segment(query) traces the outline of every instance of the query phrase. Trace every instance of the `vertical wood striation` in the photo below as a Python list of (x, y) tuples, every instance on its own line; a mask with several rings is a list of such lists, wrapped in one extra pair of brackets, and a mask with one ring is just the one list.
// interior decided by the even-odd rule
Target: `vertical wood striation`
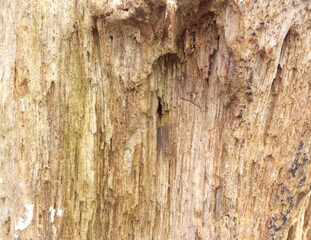
[(310, 182), (310, 61), (311, 57), (310, 2), (301, 0), (251, 1), (196, 0), (156, 1), (152, 0), (94, 1), (41, 1), (21, 2), (4, 0), (0, 2), (0, 53), (0, 104), (1, 108), (0, 143), (0, 239), (211, 239), (310, 239)]

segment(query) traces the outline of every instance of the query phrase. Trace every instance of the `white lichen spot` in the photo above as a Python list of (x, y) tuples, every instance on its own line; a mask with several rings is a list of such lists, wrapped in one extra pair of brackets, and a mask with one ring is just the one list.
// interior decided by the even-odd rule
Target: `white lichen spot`
[(245, 2), (245, 0), (240, 0), (241, 3)]
[(168, 0), (165, 2), (169, 5), (173, 6), (175, 9), (176, 11), (177, 7), (176, 0)]
[(242, 176), (243, 173), (243, 169), (241, 167), (239, 171)]
[(21, 189), (24, 189), (25, 185), (23, 182), (20, 182), (19, 185)]
[(167, 10), (165, 13), (165, 17), (163, 18), (167, 19), (168, 14)]
[(57, 209), (56, 217), (57, 216), (58, 217), (62, 217), (63, 213), (63, 210), (61, 209)]
[(19, 236), (16, 232), (14, 235), (14, 238), (18, 239), (19, 237)]
[(276, 46), (277, 42), (275, 38), (272, 38), (269, 42), (269, 44), (268, 45), (273, 48), (274, 47)]
[(24, 112), (25, 112), (25, 102), (23, 98), (21, 98), (20, 101), (21, 107), (21, 111)]
[(122, 1), (122, 0), (113, 0), (113, 4), (116, 5), (120, 6), (120, 4), (121, 6), (123, 2)]
[(4, 183), (3, 182), (3, 179), (1, 177), (0, 179), (0, 184)]
[(55, 226), (53, 225), (52, 224), (53, 233), (54, 239), (55, 239), (57, 232), (57, 230)]
[(54, 221), (55, 214), (56, 210), (55, 211), (54, 207), (51, 206), (49, 209), (50, 215), (50, 222), (53, 223)]
[(229, 164), (227, 163), (226, 162), (225, 169), (228, 169), (229, 168)]
[(31, 224), (33, 217), (34, 205), (32, 204), (25, 204), (24, 206), (26, 209), (25, 218), (19, 217), (17, 222), (15, 222), (15, 230), (20, 230), (20, 231), (24, 230)]

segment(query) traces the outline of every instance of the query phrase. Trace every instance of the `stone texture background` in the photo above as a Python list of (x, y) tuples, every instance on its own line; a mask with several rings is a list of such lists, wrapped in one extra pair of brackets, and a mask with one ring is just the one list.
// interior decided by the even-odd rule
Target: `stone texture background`
[(0, 239), (76, 239), (146, 240), (269, 239), (311, 239), (310, 163), (311, 73), (311, 4), (309, 0), (139, 0), (35, 0), (31, 1), (1, 0), (0, 5), (0, 211)]

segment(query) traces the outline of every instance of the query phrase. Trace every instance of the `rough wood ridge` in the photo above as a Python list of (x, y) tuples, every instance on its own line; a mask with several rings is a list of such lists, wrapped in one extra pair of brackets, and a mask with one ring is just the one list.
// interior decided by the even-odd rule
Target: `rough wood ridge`
[(311, 239), (311, 101), (311, 4), (308, 0), (66, 0), (0, 0), (0, 239), (45, 240), (55, 239), (86, 240), (92, 239), (115, 240), (246, 240)]

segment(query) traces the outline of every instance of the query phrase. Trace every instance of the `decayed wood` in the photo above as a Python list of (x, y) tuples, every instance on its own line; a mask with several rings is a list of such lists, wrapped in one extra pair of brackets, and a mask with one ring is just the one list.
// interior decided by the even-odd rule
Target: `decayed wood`
[(29, 1), (1, 0), (0, 5), (0, 81), (1, 107), (0, 144), (0, 239), (159, 239), (163, 240), (182, 239), (311, 239), (310, 162), (310, 113), (311, 7), (308, 0), (228, 0), (141, 0)]

